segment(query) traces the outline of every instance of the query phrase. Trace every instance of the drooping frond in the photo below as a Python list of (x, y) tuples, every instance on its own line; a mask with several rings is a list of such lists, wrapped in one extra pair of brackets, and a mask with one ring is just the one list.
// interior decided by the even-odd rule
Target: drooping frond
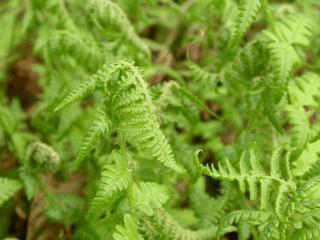
[(105, 94), (104, 104), (108, 110), (108, 116), (112, 125), (119, 133), (125, 137), (140, 149), (149, 152), (152, 156), (168, 167), (178, 171), (182, 171), (181, 167), (176, 164), (171, 147), (163, 133), (161, 132), (153, 104), (151, 100), (147, 85), (137, 68), (129, 62), (125, 61), (119, 61), (111, 65), (106, 65), (94, 75), (90, 78), (89, 83), (83, 83), (79, 88), (68, 95), (56, 109), (60, 109), (65, 106), (81, 98), (94, 90), (95, 86), (101, 86)]
[(124, 217), (124, 226), (118, 225), (116, 227), (116, 231), (113, 235), (113, 239), (116, 240), (143, 240), (143, 237), (139, 234), (137, 230), (137, 226), (133, 218), (130, 214), (125, 214)]
[(154, 214), (154, 209), (158, 209), (161, 208), (164, 203), (169, 199), (169, 196), (167, 188), (158, 184), (151, 182), (139, 182), (138, 184), (134, 184), (132, 188), (134, 201), (136, 204), (136, 209), (142, 212), (148, 216), (150, 216)]
[(93, 0), (90, 5), (90, 9), (92, 16), (103, 28), (107, 28), (111, 26), (117, 28), (125, 37), (135, 47), (143, 53), (148, 56), (150, 56), (150, 51), (148, 47), (139, 37), (136, 33), (133, 27), (128, 19), (126, 15), (118, 5), (109, 0)]
[(239, 8), (238, 15), (233, 31), (231, 39), (229, 44), (232, 47), (238, 43), (242, 38), (251, 25), (254, 21), (256, 17), (261, 6), (260, 0), (241, 0), (239, 4)]
[(114, 163), (112, 164), (106, 163), (103, 167), (101, 174), (101, 178), (99, 184), (98, 190), (96, 194), (91, 203), (91, 205), (88, 213), (88, 217), (91, 218), (96, 217), (97, 214), (113, 200), (117, 193), (126, 189), (132, 181), (131, 170), (128, 164), (128, 159), (122, 154), (115, 152), (113, 152), (111, 157)]
[[(256, 200), (258, 196), (258, 186), (260, 183), (260, 208), (263, 210), (268, 209), (268, 203), (270, 203), (270, 194), (272, 189), (275, 185), (278, 187), (275, 201), (275, 210), (278, 215), (281, 215), (282, 209), (285, 199), (286, 194), (296, 189), (295, 183), (286, 178), (284, 171), (281, 171), (279, 163), (282, 155), (278, 152), (282, 149), (280, 148), (275, 150), (271, 158), (270, 164), (270, 168), (268, 171), (262, 167), (261, 163), (257, 158), (253, 150), (250, 151), (249, 158), (249, 165), (246, 160), (246, 153), (243, 153), (240, 159), (239, 166), (239, 170), (231, 164), (227, 158), (225, 167), (220, 164), (218, 168), (201, 165), (197, 157), (195, 159), (196, 165), (202, 173), (213, 178), (233, 181), (237, 181), (242, 192), (246, 192), (247, 186), (249, 191), (251, 200)], [(290, 172), (290, 169), (285, 170)]]
[(0, 181), (0, 206), (9, 199), (22, 187), (20, 182), (16, 180), (13, 179), (3, 178), (1, 176)]
[(157, 209), (153, 216), (143, 218), (139, 223), (139, 228), (141, 229), (141, 233), (146, 240), (160, 239), (173, 240), (208, 240), (213, 239), (216, 233), (216, 228), (213, 226), (207, 229), (203, 229), (195, 231), (196, 230), (189, 230), (182, 227), (180, 225), (169, 213), (162, 209)]

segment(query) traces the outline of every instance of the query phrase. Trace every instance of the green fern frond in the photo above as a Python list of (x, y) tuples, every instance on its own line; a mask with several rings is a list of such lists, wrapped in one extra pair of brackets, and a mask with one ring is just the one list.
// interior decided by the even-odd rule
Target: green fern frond
[(294, 235), (293, 240), (312, 240), (319, 239), (320, 235), (320, 225), (318, 224), (311, 227), (305, 227), (299, 231)]
[(310, 22), (306, 16), (305, 15), (295, 14), (291, 14), (287, 16), (286, 16), (284, 20), (280, 22), (276, 25), (276, 33), (281, 42), (285, 42), (290, 45), (296, 44), (306, 46), (310, 44), (310, 40), (313, 34), (313, 30)]
[(105, 94), (104, 104), (107, 106), (108, 112), (107, 114), (112, 124), (112, 127), (119, 131), (120, 134), (125, 137), (139, 148), (150, 153), (155, 158), (166, 166), (181, 173), (182, 168), (175, 162), (171, 147), (163, 133), (161, 131), (147, 85), (137, 68), (129, 62), (125, 61), (119, 61), (110, 65), (106, 65), (94, 75), (90, 79), (88, 83), (84, 83), (78, 88), (69, 94), (55, 110), (58, 110), (65, 106), (78, 100), (94, 90), (95, 86), (101, 87)]
[(263, 46), (260, 42), (255, 42), (248, 44), (245, 48), (240, 50), (238, 54), (233, 61), (219, 72), (216, 79), (225, 84), (236, 91), (239, 91), (239, 88), (247, 87), (251, 86), (251, 79), (256, 76), (260, 75), (267, 64), (269, 59), (268, 52)]
[(247, 184), (251, 200), (256, 200), (258, 196), (258, 188), (259, 182), (261, 187), (260, 202), (260, 207), (262, 210), (267, 209), (267, 205), (270, 201), (270, 194), (273, 184), (278, 185), (278, 188), (275, 203), (275, 210), (278, 215), (281, 215), (282, 210), (282, 206), (284, 203), (284, 197), (287, 193), (296, 189), (295, 183), (285, 178), (283, 171), (281, 171), (279, 166), (280, 156), (279, 149), (276, 149), (271, 159), (269, 172), (262, 167), (253, 150), (250, 151), (249, 158), (250, 168), (246, 161), (246, 153), (243, 153), (240, 159), (239, 166), (239, 170), (232, 165), (228, 159), (226, 159), (226, 166), (222, 166), (219, 162), (219, 167), (216, 169), (213, 165), (211, 167), (201, 165), (198, 159), (198, 155), (200, 151), (197, 151), (195, 157), (195, 164), (202, 173), (215, 179), (222, 179), (232, 181), (237, 181), (242, 192), (246, 192), (246, 184)]
[(205, 70), (196, 64), (189, 61), (187, 65), (190, 70), (191, 76), (194, 81), (203, 83), (211, 86), (211, 85), (214, 86), (214, 84), (216, 81), (216, 75)]
[(154, 209), (158, 209), (162, 207), (162, 206), (169, 198), (169, 194), (167, 188), (158, 184), (151, 182), (139, 182), (138, 184), (134, 184), (132, 188), (133, 195), (134, 201), (136, 204), (136, 209), (142, 212), (148, 216), (150, 216), (154, 214)]
[(320, 160), (319, 160), (313, 164), (309, 169), (310, 170), (306, 171), (302, 177), (305, 180), (309, 180), (319, 175), (320, 173)]
[(289, 105), (287, 106), (287, 110), (289, 122), (291, 126), (290, 132), (292, 137), (292, 145), (295, 146), (304, 146), (307, 142), (309, 139), (309, 135), (310, 125), (308, 116), (303, 107), (296, 104), (297, 105)]
[(106, 113), (106, 106), (103, 104), (101, 104), (96, 111), (95, 114), (93, 121), (82, 141), (81, 145), (76, 158), (73, 163), (72, 168), (72, 169), (76, 170), (82, 161), (89, 153), (95, 145), (98, 140), (107, 132), (111, 124)]
[(159, 239), (174, 240), (208, 240), (213, 239), (216, 233), (216, 226), (211, 226), (210, 228), (197, 230), (190, 230), (182, 228), (178, 222), (168, 213), (164, 209), (155, 210), (155, 215), (141, 219), (139, 223), (139, 228), (143, 237), (147, 240)]
[(103, 64), (104, 60), (104, 57), (98, 45), (93, 43), (97, 42), (93, 39), (89, 39), (92, 41), (85, 40), (79, 32), (74, 32), (74, 33), (64, 30), (59, 30), (54, 32), (43, 47), (47, 50), (47, 54), (52, 58), (58, 54), (65, 55), (69, 55), (75, 58), (80, 63), (85, 67), (89, 66), (93, 68)]
[(103, 208), (109, 204), (118, 193), (128, 188), (132, 181), (131, 170), (128, 164), (128, 159), (122, 154), (113, 151), (111, 157), (114, 163), (110, 164), (106, 163), (103, 167), (101, 174), (101, 178), (99, 184), (98, 190), (96, 194), (91, 203), (90, 210), (89, 208), (88, 215), (89, 219), (91, 219), (97, 215)]
[(19, 170), (19, 174), (23, 184), (28, 200), (31, 200), (34, 196), (39, 186), (37, 175), (42, 172), (43, 174), (53, 173), (57, 171), (61, 163), (60, 155), (51, 147), (44, 143), (40, 142), (35, 142), (30, 144), (27, 148), (23, 161), (23, 163)]
[(260, 0), (241, 0), (239, 4), (239, 10), (238, 15), (233, 31), (231, 39), (229, 43), (231, 47), (235, 46), (242, 38), (251, 25), (254, 21), (256, 17), (261, 6)]
[(301, 76), (293, 79), (289, 84), (288, 89), (290, 99), (293, 103), (297, 103), (303, 106), (312, 107), (317, 107), (318, 105), (318, 100), (317, 100), (320, 96), (320, 77), (318, 74), (310, 72), (306, 72), (308, 73), (305, 73)]
[(225, 217), (219, 225), (216, 236), (219, 240), (223, 232), (227, 227), (231, 226), (236, 223), (246, 222), (255, 225), (261, 225), (267, 222), (271, 216), (270, 212), (255, 210), (238, 210), (232, 212)]
[(299, 58), (294, 48), (286, 43), (280, 42), (273, 42), (268, 45), (268, 49), (269, 47), (271, 61), (273, 66), (274, 74), (277, 80), (280, 83), (280, 87), (284, 87), (281, 85), (282, 84), (286, 83), (290, 75), (292, 69), (295, 64), (299, 62)]
[(118, 225), (116, 227), (116, 231), (113, 235), (113, 239), (116, 240), (143, 240), (143, 237), (138, 233), (136, 224), (133, 218), (130, 214), (125, 214), (124, 217), (124, 226)]
[(50, 146), (44, 143), (40, 142), (33, 142), (35, 143), (31, 143), (28, 147), (25, 155), (24, 164), (41, 170), (45, 172), (55, 172), (59, 167), (61, 162), (59, 154)]
[(90, 5), (90, 10), (92, 15), (95, 19), (103, 28), (107, 28), (111, 26), (116, 28), (120, 30), (120, 31), (126, 38), (135, 47), (147, 56), (150, 57), (150, 51), (148, 47), (139, 37), (136, 33), (133, 27), (128, 19), (126, 15), (118, 5), (109, 0), (93, 0)]
[(267, 36), (270, 41), (268, 45), (268, 48), (270, 52), (270, 57), (272, 61), (273, 70), (276, 80), (282, 88), (287, 81), (294, 65), (300, 62), (300, 60), (294, 47), (296, 45), (308, 45), (312, 36), (311, 26), (308, 21), (305, 17), (300, 15), (293, 14), (288, 16), (284, 20), (277, 23), (275, 32), (265, 31), (265, 35)]
[(92, 93), (96, 88), (96, 75), (94, 75), (90, 77), (88, 81), (86, 81), (79, 86), (66, 96), (62, 102), (54, 109), (54, 111), (58, 111), (65, 107), (82, 99)]
[(16, 192), (22, 188), (21, 184), (19, 181), (12, 179), (5, 178), (1, 177), (0, 180), (0, 206), (2, 206), (2, 204), (8, 200), (12, 197), (13, 197)]

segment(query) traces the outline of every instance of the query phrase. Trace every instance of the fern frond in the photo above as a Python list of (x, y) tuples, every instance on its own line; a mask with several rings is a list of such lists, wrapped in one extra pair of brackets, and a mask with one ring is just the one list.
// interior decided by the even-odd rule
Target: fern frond
[(90, 10), (93, 16), (100, 25), (105, 28), (112, 26), (119, 29), (120, 31), (126, 38), (135, 47), (147, 56), (150, 57), (150, 51), (148, 47), (139, 37), (136, 33), (133, 27), (128, 19), (126, 15), (118, 5), (109, 0), (93, 0), (90, 5)]
[(284, 87), (283, 85), (288, 79), (290, 75), (292, 69), (295, 64), (299, 62), (299, 58), (294, 48), (286, 43), (280, 42), (273, 42), (268, 45), (269, 50), (270, 52), (270, 56), (273, 67), (275, 78), (279, 81), (280, 87)]
[(302, 106), (295, 104), (297, 105), (291, 105), (287, 106), (287, 110), (289, 122), (291, 126), (290, 132), (292, 137), (292, 145), (295, 146), (304, 146), (307, 142), (309, 138), (310, 126), (309, 119), (307, 115), (307, 114)]
[(182, 168), (175, 162), (171, 147), (163, 133), (161, 132), (153, 104), (146, 83), (136, 67), (129, 62), (125, 61), (119, 61), (110, 65), (106, 65), (94, 75), (90, 78), (89, 83), (84, 83), (76, 90), (66, 97), (56, 109), (60, 109), (65, 106), (83, 97), (93, 90), (97, 85), (103, 87), (105, 95), (104, 103), (107, 107), (108, 111), (107, 115), (111, 120), (112, 126), (123, 136), (124, 136), (140, 149), (149, 152), (155, 158), (166, 166), (181, 173)]
[(166, 187), (152, 182), (139, 182), (138, 184), (134, 184), (132, 188), (133, 195), (134, 201), (137, 204), (136, 209), (142, 212), (148, 216), (150, 216), (154, 214), (154, 209), (158, 209), (161, 208), (164, 203), (169, 199), (169, 195), (168, 191)]
[(96, 111), (93, 121), (89, 129), (87, 130), (86, 134), (83, 139), (75, 161), (73, 162), (72, 169), (76, 170), (82, 161), (88, 154), (92, 149), (96, 143), (108, 130), (111, 124), (106, 113), (106, 108), (104, 104), (101, 104)]
[(217, 239), (221, 239), (220, 238), (223, 233), (223, 230), (231, 225), (236, 223), (240, 223), (244, 222), (256, 225), (260, 225), (266, 223), (269, 219), (271, 215), (270, 212), (255, 210), (238, 210), (232, 212), (225, 217), (219, 225), (216, 235)]
[(317, 100), (320, 96), (320, 77), (317, 73), (307, 72), (301, 76), (293, 79), (293, 81), (290, 81), (288, 88), (289, 95), (290, 99), (293, 103), (297, 104), (297, 103), (303, 106), (313, 107), (317, 107), (318, 105), (318, 100)]
[(42, 171), (47, 172), (55, 172), (58, 168), (60, 164), (61, 163), (59, 154), (50, 146), (44, 143), (40, 142), (34, 142), (29, 145), (26, 152), (24, 162), (25, 165), (29, 165), (30, 167), (34, 167), (38, 169), (40, 168)]
[(124, 226), (118, 225), (116, 227), (116, 231), (113, 235), (113, 239), (116, 240), (143, 240), (143, 237), (138, 233), (136, 224), (133, 218), (130, 214), (125, 214), (124, 217)]
[(268, 45), (272, 62), (273, 70), (276, 80), (280, 85), (281, 88), (287, 81), (289, 77), (291, 71), (294, 65), (298, 63), (300, 60), (294, 47), (296, 45), (308, 45), (310, 41), (312, 34), (311, 27), (308, 21), (304, 16), (294, 14), (288, 16), (282, 21), (277, 23), (275, 33), (269, 31), (265, 31), (266, 36), (268, 37), (270, 41)]
[(17, 191), (21, 189), (21, 183), (18, 181), (13, 179), (3, 178), (1, 176), (0, 181), (0, 206), (14, 195)]
[(229, 43), (231, 47), (235, 46), (238, 43), (254, 21), (256, 17), (261, 6), (260, 0), (241, 0), (240, 2), (238, 15), (233, 31), (231, 39)]
[(39, 186), (38, 183), (37, 174), (41, 172), (46, 174), (53, 173), (57, 171), (61, 163), (60, 156), (53, 148), (46, 144), (41, 142), (35, 142), (30, 144), (27, 148), (23, 161), (23, 163), (19, 170), (19, 174), (23, 184), (28, 200), (31, 200), (34, 196)]
[(86, 81), (83, 83), (78, 87), (69, 93), (64, 99), (54, 110), (54, 111), (58, 111), (65, 107), (82, 99), (87, 96), (91, 93), (96, 89), (96, 75), (94, 75), (90, 77), (88, 81)]
[(190, 188), (189, 193), (189, 199), (191, 207), (195, 214), (201, 221), (201, 226), (208, 227), (213, 225), (211, 224), (217, 224), (220, 220), (222, 214), (223, 216), (225, 210), (228, 206), (229, 201), (230, 197), (228, 195), (229, 191), (223, 192), (222, 196), (216, 199), (212, 198), (210, 195), (205, 192), (205, 189), (198, 189), (199, 182)]
[(282, 21), (277, 24), (276, 27), (276, 31), (277, 35), (281, 41), (288, 43), (289, 45), (296, 44), (305, 46), (309, 45), (310, 41), (310, 37), (311, 38), (313, 34), (313, 30), (310, 22), (306, 16), (305, 15), (295, 14), (290, 14)]
[(232, 165), (228, 159), (226, 159), (226, 166), (219, 165), (217, 169), (212, 165), (211, 167), (201, 165), (197, 156), (200, 151), (196, 152), (195, 163), (199, 170), (206, 175), (216, 179), (223, 179), (233, 181), (237, 181), (242, 192), (246, 192), (246, 183), (250, 194), (250, 199), (253, 200), (257, 199), (258, 195), (258, 185), (261, 184), (260, 209), (267, 209), (267, 203), (270, 202), (270, 194), (273, 183), (274, 184), (278, 185), (278, 189), (276, 197), (275, 211), (279, 215), (281, 215), (281, 209), (284, 202), (284, 197), (287, 193), (296, 189), (295, 183), (284, 178), (284, 174), (279, 168), (280, 155), (278, 150), (275, 151), (270, 162), (270, 170), (268, 171), (262, 168), (260, 161), (256, 158), (255, 152), (251, 149), (249, 156), (250, 168), (248, 165), (245, 158), (246, 154), (244, 152), (240, 159), (239, 166), (239, 170)]
[(213, 239), (216, 233), (216, 229), (215, 226), (211, 226), (210, 228), (194, 231), (182, 228), (178, 222), (168, 213), (164, 209), (155, 210), (155, 214), (153, 216), (142, 218), (139, 222), (139, 227), (141, 232), (143, 236), (146, 240), (160, 239), (173, 240), (208, 240)]
[(305, 227), (302, 229), (301, 229), (294, 234), (293, 240), (314, 240), (319, 238), (320, 236), (320, 225), (318, 224), (311, 227)]
[(310, 167), (308, 171), (306, 171), (302, 177), (305, 180), (309, 180), (319, 175), (320, 175), (320, 160), (317, 161)]
[(233, 61), (219, 72), (216, 79), (225, 84), (236, 91), (239, 91), (239, 86), (243, 88), (243, 86), (247, 87), (251, 87), (251, 79), (256, 76), (259, 76), (267, 64), (269, 59), (268, 52), (263, 46), (260, 42), (255, 42), (248, 44), (245, 48), (240, 50), (238, 54)]
[(101, 174), (101, 178), (99, 184), (98, 190), (96, 194), (91, 203), (90, 210), (89, 208), (88, 215), (89, 219), (91, 219), (99, 213), (101, 209), (108, 205), (118, 193), (128, 188), (129, 184), (131, 184), (132, 180), (131, 172), (131, 168), (129, 168), (127, 158), (122, 154), (115, 152), (113, 152), (111, 157), (115, 164), (104, 164)]
[(216, 75), (205, 70), (196, 64), (191, 62), (187, 62), (189, 63), (187, 64), (190, 70), (191, 76), (194, 81), (203, 83), (211, 86), (211, 85), (214, 86), (214, 84), (216, 81)]
[(52, 58), (58, 54), (65, 55), (69, 55), (75, 58), (80, 63), (85, 67), (89, 66), (93, 68), (103, 64), (104, 58), (103, 54), (101, 53), (101, 49), (96, 45), (94, 39), (91, 39), (91, 41), (83, 39), (82, 35), (77, 32), (72, 33), (68, 31), (63, 30), (59, 30), (54, 32), (48, 40), (43, 48), (47, 49), (49, 57)]

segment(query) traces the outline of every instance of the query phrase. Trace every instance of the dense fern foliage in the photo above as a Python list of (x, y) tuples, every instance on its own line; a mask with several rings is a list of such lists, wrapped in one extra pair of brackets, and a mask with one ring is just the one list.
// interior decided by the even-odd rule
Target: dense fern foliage
[(320, 240), (320, 40), (320, 1), (316, 0), (150, 0), (2, 0), (0, 4), (0, 150), (0, 239), (121, 240), (212, 240), (225, 239), (254, 240)]

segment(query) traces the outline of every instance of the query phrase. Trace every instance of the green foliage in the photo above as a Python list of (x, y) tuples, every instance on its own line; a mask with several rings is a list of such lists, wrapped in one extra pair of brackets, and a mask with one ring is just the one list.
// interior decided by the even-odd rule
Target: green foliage
[(4, 178), (0, 178), (0, 185), (1, 189), (0, 200), (0, 206), (2, 206), (4, 202), (5, 202), (11, 198), (20, 188), (21, 190), (21, 184), (19, 181), (12, 179)]
[(28, 1), (2, 0), (0, 6), (1, 39), (0, 47), (0, 238), (103, 240), (107, 239), (124, 240), (213, 240), (220, 239), (263, 240), (320, 239), (320, 117), (319, 112), (320, 82), (320, 36), (319, 1), (243, 0), (174, 0), (32, 0)]

